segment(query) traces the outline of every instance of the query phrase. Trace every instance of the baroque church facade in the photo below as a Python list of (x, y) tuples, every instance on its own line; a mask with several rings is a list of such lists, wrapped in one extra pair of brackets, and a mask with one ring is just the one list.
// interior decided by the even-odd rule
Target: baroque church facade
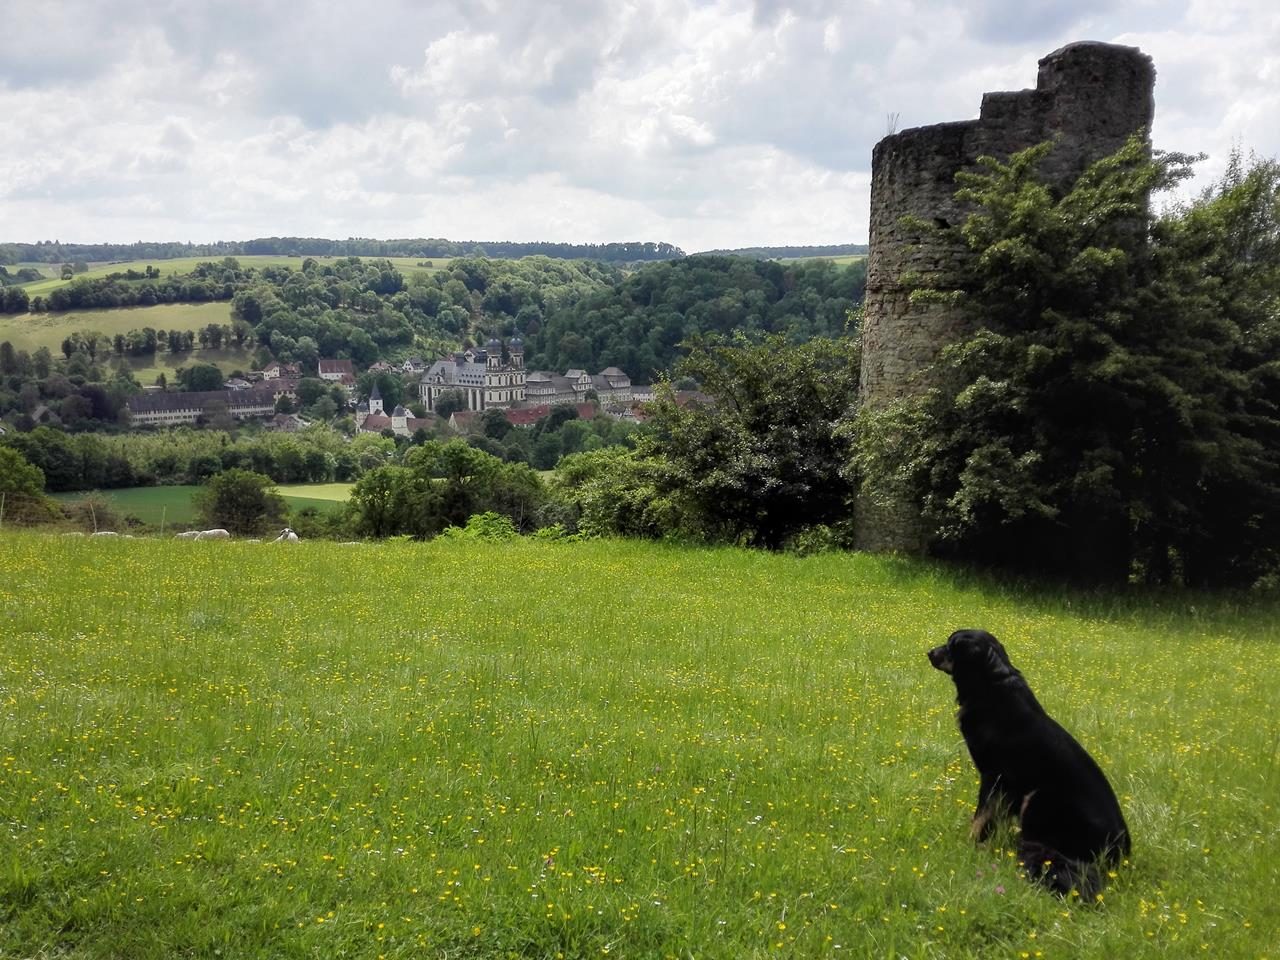
[(419, 383), (419, 396), (427, 411), (434, 412), (440, 396), (448, 392), (461, 391), (467, 402), (467, 409), (473, 411), (514, 406), (524, 402), (526, 387), (522, 339), (515, 337), (508, 344), (509, 360), (504, 362), (502, 343), (495, 338), (489, 340), (483, 349), (472, 348), (436, 362), (424, 373)]
[(494, 408), (506, 409), (530, 405), (572, 404), (587, 402), (589, 390), (601, 404), (626, 404), (642, 397), (626, 373), (616, 367), (609, 367), (594, 376), (581, 369), (569, 370), (563, 375), (545, 371), (525, 371), (523, 341), (517, 335), (507, 343), (507, 360), (503, 360), (503, 344), (495, 338), (488, 341), (483, 348), (472, 348), (435, 362), (422, 376), (418, 385), (419, 396), (426, 410), (433, 413), (442, 394), (460, 391), (466, 399), (466, 409), (476, 412)]

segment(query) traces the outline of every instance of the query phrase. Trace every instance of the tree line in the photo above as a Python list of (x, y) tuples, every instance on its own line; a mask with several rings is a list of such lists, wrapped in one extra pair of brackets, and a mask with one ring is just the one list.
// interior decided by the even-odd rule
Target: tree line
[(865, 256), (870, 250), (866, 244), (844, 244), (771, 246), (713, 249), (699, 252), (699, 255), (725, 255), (761, 259), (797, 259), (830, 258), (850, 256)]
[(583, 244), (551, 242), (461, 241), (433, 238), (383, 240), (360, 238), (342, 240), (300, 237), (267, 237), (241, 241), (222, 241), (205, 244), (174, 242), (138, 242), (126, 244), (82, 244), (42, 241), (35, 243), (0, 242), (0, 264), (37, 263), (91, 262), (261, 255), (300, 257), (470, 257), (517, 258), (537, 255), (565, 259), (584, 259), (615, 263), (635, 263), (684, 257), (684, 251), (670, 243), (648, 241)]

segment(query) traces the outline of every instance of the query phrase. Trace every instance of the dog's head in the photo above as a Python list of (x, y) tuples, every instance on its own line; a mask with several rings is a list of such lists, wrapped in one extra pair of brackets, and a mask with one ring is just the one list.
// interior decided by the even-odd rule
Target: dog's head
[(959, 682), (964, 679), (996, 681), (1017, 674), (1002, 644), (990, 633), (977, 629), (962, 629), (951, 634), (946, 643), (928, 651), (929, 660), (935, 668), (952, 676)]

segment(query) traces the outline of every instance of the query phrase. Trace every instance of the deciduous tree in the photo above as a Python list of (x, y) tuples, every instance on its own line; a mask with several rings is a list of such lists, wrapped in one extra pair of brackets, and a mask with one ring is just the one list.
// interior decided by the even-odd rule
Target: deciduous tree
[(240, 469), (230, 469), (212, 476), (192, 499), (200, 522), (209, 528), (224, 528), (236, 535), (254, 535), (282, 525), (288, 509), (285, 499), (275, 490), (270, 477)]
[(806, 527), (840, 523), (850, 516), (853, 487), (843, 472), (851, 451), (849, 441), (834, 429), (856, 398), (860, 353), (854, 340), (820, 339), (792, 346), (779, 334), (754, 343), (741, 338), (731, 341), (694, 341), (689, 357), (677, 367), (679, 375), (698, 379), (707, 402), (681, 404), (671, 389), (663, 389), (652, 408), (654, 434), (648, 447), (671, 463), (671, 482), (678, 485), (715, 538), (748, 542), (775, 549)]

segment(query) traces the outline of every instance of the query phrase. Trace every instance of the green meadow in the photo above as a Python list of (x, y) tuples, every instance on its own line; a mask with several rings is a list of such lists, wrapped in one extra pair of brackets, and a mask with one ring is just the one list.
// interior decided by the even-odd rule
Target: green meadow
[[(151, 527), (188, 526), (196, 520), (191, 498), (201, 487), (194, 485), (175, 485), (116, 489), (100, 492), (123, 517), (135, 517)], [(294, 511), (310, 507), (327, 512), (347, 500), (353, 485), (345, 483), (280, 485), (276, 488)], [(62, 502), (73, 502), (84, 498), (84, 492), (54, 494), (54, 498)]]
[(349, 499), (354, 483), (334, 483), (308, 484), (283, 484), (276, 487), (277, 491), (290, 501), (307, 501), (308, 505), (314, 504), (325, 504), (344, 503)]
[[(143, 272), (148, 265), (160, 269), (161, 277), (191, 273), (199, 263), (220, 262), (222, 257), (204, 256), (169, 259), (149, 259), (115, 262), (98, 262), (90, 264), (88, 271), (75, 275), (72, 280), (65, 281), (60, 278), (61, 264), (23, 264), (19, 266), (34, 266), (46, 275), (44, 279), (21, 285), (30, 296), (47, 295), (51, 290), (70, 283), (79, 278), (93, 279), (101, 278), (113, 273), (123, 273), (132, 270)], [(300, 270), (305, 257), (293, 257), (269, 255), (248, 255), (234, 257), (242, 266), (260, 268), (282, 266)], [(447, 265), (451, 257), (428, 258), (393, 257), (388, 259), (404, 273), (428, 273)], [(322, 265), (346, 258), (324, 257), (310, 257)], [(430, 263), (431, 267), (421, 267), (420, 263)], [(379, 258), (361, 257), (366, 260)]]
[[(162, 304), (150, 307), (78, 310), (55, 313), (30, 313), (18, 315), (0, 315), (0, 341), (8, 340), (17, 349), (32, 352), (43, 346), (60, 358), (62, 341), (72, 333), (94, 331), (109, 337), (150, 326), (155, 329), (174, 330), (197, 330), (212, 324), (225, 324), (231, 321), (230, 306), (226, 301), (196, 304)], [(195, 363), (210, 363), (218, 366), (225, 372), (252, 369), (253, 351), (230, 347), (223, 349), (200, 349), (178, 354), (162, 352), (143, 357), (107, 357), (104, 366), (127, 365), (141, 384), (152, 384), (161, 372), (171, 380), (177, 368)]]
[(866, 254), (850, 254), (837, 256), (819, 257), (779, 258), (781, 262), (800, 262), (817, 259), (828, 260), (840, 266), (846, 266), (866, 259)]
[(196, 349), (192, 351), (176, 354), (165, 352), (139, 358), (111, 358), (110, 365), (114, 367), (122, 363), (129, 367), (140, 384), (151, 384), (155, 382), (159, 374), (163, 373), (168, 381), (172, 382), (178, 368), (198, 363), (206, 363), (218, 366), (225, 375), (235, 371), (249, 371), (255, 368), (253, 351), (241, 348), (234, 347), (215, 349)]
[[(1277, 601), (1178, 595), (1126, 598), (1016, 589), (929, 566), (861, 555), (793, 556), (619, 542), (269, 544), (115, 540), (5, 533), (0, 543), (0, 957), (703, 957), (1068, 958), (1273, 957), (1280, 921)], [(1020, 880), (1008, 832), (978, 849), (966, 837), (977, 781), (955, 725), (952, 682), (928, 666), (924, 651), (960, 625), (984, 626), (1000, 636), (1046, 707), (1092, 751), (1115, 785), (1134, 836), (1134, 852), (1096, 903), (1055, 899)]]
[(12, 315), (0, 315), (0, 340), (8, 340), (18, 349), (33, 351), (43, 345), (59, 356), (61, 341), (70, 334), (79, 331), (95, 331), (110, 337), (146, 327), (168, 330), (196, 330), (211, 323), (224, 324), (231, 322), (230, 303), (225, 301), (194, 304), (183, 303), (138, 307), (75, 310), (55, 313), (31, 313)]

